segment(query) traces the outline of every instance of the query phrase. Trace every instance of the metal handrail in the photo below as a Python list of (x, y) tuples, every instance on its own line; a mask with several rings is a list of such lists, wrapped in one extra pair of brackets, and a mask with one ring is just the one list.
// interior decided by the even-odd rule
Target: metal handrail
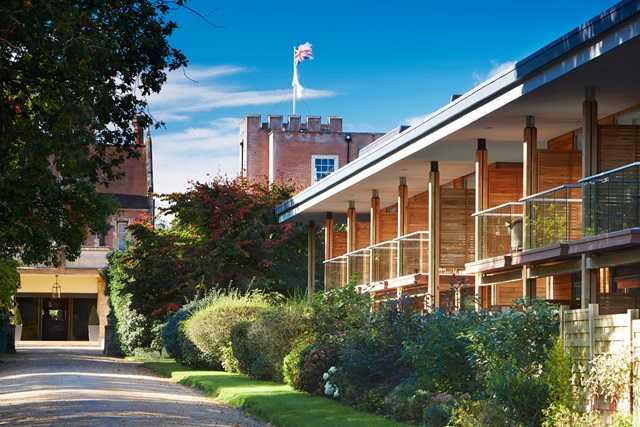
[[(563, 184), (559, 186), (528, 196), (520, 199), (521, 202), (525, 202), (538, 197), (554, 192), (564, 189), (582, 188), (581, 184), (575, 183), (569, 183), (567, 184)], [(567, 199), (570, 200), (578, 200), (576, 199)]]
[(582, 178), (582, 179), (578, 180), (578, 183), (582, 183), (590, 181), (604, 177), (621, 171), (635, 167), (640, 167), (640, 162), (634, 162), (629, 164), (625, 165), (606, 171), (597, 174)]
[[(510, 206), (523, 206), (523, 203), (519, 201), (514, 201), (512, 202), (507, 202), (497, 206), (473, 213), (472, 216), (476, 217), (474, 216), (484, 215), (493, 211)], [(496, 214), (493, 216), (501, 216), (505, 215), (512, 216), (520, 216), (524, 214), (521, 214), (516, 213), (514, 214)]]

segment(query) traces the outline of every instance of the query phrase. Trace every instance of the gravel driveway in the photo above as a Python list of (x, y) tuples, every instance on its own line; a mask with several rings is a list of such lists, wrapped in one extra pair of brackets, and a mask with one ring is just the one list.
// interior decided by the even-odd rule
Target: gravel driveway
[(259, 426), (264, 425), (248, 417), (238, 410), (213, 401), (197, 391), (156, 376), (135, 362), (102, 356), (99, 351), (86, 349), (29, 349), (20, 351), (16, 355), (0, 355), (0, 425), (21, 426), (122, 426)]

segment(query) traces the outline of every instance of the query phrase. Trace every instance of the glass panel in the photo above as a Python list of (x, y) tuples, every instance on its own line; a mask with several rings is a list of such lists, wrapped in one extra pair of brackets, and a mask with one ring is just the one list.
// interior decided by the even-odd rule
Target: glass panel
[(397, 241), (386, 241), (370, 247), (371, 252), (372, 272), (371, 282), (377, 282), (387, 280), (397, 277), (397, 267), (398, 245)]
[(325, 290), (342, 287), (347, 284), (347, 259), (345, 255), (328, 260), (324, 262), (325, 276)]
[(314, 157), (314, 164), (315, 176), (316, 182), (327, 176), (335, 170), (335, 158), (331, 157)]
[(624, 167), (583, 179), (583, 211), (584, 219), (583, 230), (585, 236), (592, 236), (640, 226), (640, 163), (634, 163)]
[(527, 249), (534, 249), (582, 238), (582, 188), (578, 185), (572, 184), (562, 186), (533, 196), (525, 201), (527, 240)]
[(426, 230), (412, 233), (402, 237), (398, 238), (399, 251), (401, 259), (401, 267), (400, 276), (414, 274), (423, 274), (428, 273), (428, 246), (429, 234)]
[(523, 215), (523, 207), (521, 202), (512, 202), (488, 209), (478, 213), (475, 216), (479, 217), (480, 250), (479, 259), (484, 259), (504, 255), (522, 249)]
[(117, 232), (118, 250), (125, 250), (127, 246), (127, 231), (128, 223), (124, 221), (121, 221), (117, 223)]
[(367, 248), (352, 252), (347, 255), (348, 261), (350, 280), (355, 280), (355, 285), (365, 285), (369, 283), (370, 269), (370, 250)]

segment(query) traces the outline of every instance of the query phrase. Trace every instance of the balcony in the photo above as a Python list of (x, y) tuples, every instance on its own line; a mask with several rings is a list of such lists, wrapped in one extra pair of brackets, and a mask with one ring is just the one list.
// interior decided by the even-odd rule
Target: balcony
[(325, 268), (325, 285), (326, 289), (344, 286), (350, 279), (355, 280), (355, 285), (359, 286), (383, 282), (401, 277), (428, 273), (428, 247), (429, 233), (425, 231), (418, 231), (393, 240), (383, 242), (330, 259), (324, 262)]
[(479, 259), (488, 259), (504, 255), (513, 252), (522, 250), (523, 244), (523, 202), (510, 202), (472, 214), (479, 219), (479, 235), (481, 239), (479, 250)]
[(524, 204), (526, 233), (525, 240), (525, 250), (537, 249), (571, 241), (582, 238), (582, 186), (578, 184), (566, 184), (528, 197), (523, 199)]
[(584, 236), (594, 236), (632, 228), (640, 227), (640, 162), (636, 162), (580, 180), (583, 190), (583, 207), (584, 219), (583, 228)]

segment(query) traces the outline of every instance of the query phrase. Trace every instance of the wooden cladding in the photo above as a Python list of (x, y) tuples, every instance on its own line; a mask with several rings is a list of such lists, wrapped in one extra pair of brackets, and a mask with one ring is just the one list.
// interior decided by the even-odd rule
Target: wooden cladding
[(504, 203), (516, 201), (522, 197), (523, 180), (522, 163), (505, 163), (496, 163), (489, 165), (489, 204), (488, 208), (500, 205)]
[(538, 191), (544, 191), (564, 184), (577, 182), (582, 176), (581, 153), (578, 151), (572, 151), (538, 150)]
[(344, 231), (337, 231), (333, 230), (333, 245), (332, 258), (337, 256), (344, 255), (347, 251), (347, 233)]
[(448, 188), (442, 187), (441, 192), (440, 237), (440, 268), (446, 268), (459, 269), (464, 268), (464, 264), (474, 260), (474, 221), (472, 216), (475, 206), (475, 193), (473, 189)]
[(407, 219), (407, 234), (409, 233), (428, 230), (428, 192), (424, 192), (412, 197), (408, 200)]
[(598, 172), (610, 170), (640, 160), (640, 126), (630, 125), (617, 125), (615, 126), (599, 126), (599, 133), (598, 162)]
[(356, 239), (355, 246), (354, 250), (365, 248), (370, 245), (370, 225), (368, 221), (356, 221)]

